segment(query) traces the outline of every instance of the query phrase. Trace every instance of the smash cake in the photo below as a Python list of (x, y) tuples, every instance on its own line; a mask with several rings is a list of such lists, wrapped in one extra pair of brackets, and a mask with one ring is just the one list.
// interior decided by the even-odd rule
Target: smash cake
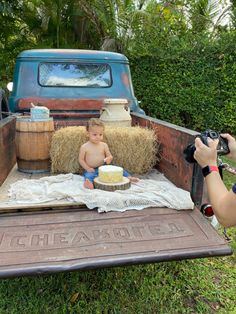
[(100, 166), (98, 170), (99, 175), (98, 176), (99, 181), (103, 182), (104, 183), (118, 183), (123, 181), (123, 168), (121, 167), (110, 165), (103, 165), (105, 166)]
[(100, 166), (98, 169), (98, 175), (99, 176), (94, 179), (94, 186), (95, 188), (107, 191), (124, 190), (130, 188), (131, 183), (129, 179), (128, 178), (123, 176), (123, 168), (121, 167), (110, 165), (103, 165), (105, 166)]

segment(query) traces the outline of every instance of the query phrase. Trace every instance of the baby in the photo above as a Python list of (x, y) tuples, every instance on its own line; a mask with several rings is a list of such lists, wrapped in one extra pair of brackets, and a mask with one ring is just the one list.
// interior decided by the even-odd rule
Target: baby
[[(84, 187), (89, 189), (93, 189), (94, 187), (93, 183), (94, 179), (98, 176), (98, 167), (107, 164), (111, 164), (113, 157), (110, 152), (108, 145), (102, 141), (105, 128), (104, 123), (99, 119), (93, 118), (89, 120), (86, 128), (88, 135), (89, 140), (81, 146), (79, 154), (79, 162), (85, 171), (84, 174)], [(130, 176), (128, 172), (124, 170), (123, 175), (129, 178), (131, 182), (138, 182), (139, 180), (138, 178)]]

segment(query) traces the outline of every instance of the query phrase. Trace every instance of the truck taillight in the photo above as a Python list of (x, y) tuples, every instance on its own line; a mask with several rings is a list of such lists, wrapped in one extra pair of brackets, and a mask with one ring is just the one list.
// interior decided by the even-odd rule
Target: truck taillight
[(204, 216), (208, 217), (212, 217), (214, 214), (214, 212), (212, 206), (209, 204), (203, 204), (201, 207), (201, 212), (202, 212)]

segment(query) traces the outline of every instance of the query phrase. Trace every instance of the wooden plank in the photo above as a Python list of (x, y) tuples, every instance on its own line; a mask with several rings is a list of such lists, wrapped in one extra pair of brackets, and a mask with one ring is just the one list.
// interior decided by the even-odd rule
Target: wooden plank
[(29, 174), (17, 171), (17, 165), (15, 164), (8, 176), (0, 188), (0, 204), (4, 203), (2, 202), (7, 202), (9, 201), (8, 190), (9, 189), (11, 184), (17, 181), (22, 179), (27, 178), (29, 179), (31, 176), (31, 174)]
[(8, 202), (0, 204), (0, 214), (18, 212), (32, 212), (50, 210), (65, 210), (75, 208), (80, 209), (84, 209), (85, 205), (81, 203), (77, 202), (73, 202), (62, 200), (63, 201), (57, 200), (49, 202), (29, 204), (11, 203)]
[(75, 202), (64, 200), (57, 200), (49, 202), (44, 203), (32, 204), (25, 204), (15, 203), (9, 198), (8, 193), (11, 184), (12, 184), (19, 180), (26, 179), (39, 179), (43, 177), (51, 175), (49, 172), (41, 173), (26, 173), (18, 171), (16, 164), (12, 170), (3, 184), (0, 188), (0, 213), (14, 212), (21, 211), (39, 211), (49, 209), (63, 209), (68, 208), (68, 209), (76, 207), (77, 208), (82, 208), (86, 205), (80, 202)]
[(0, 187), (8, 175), (14, 165), (16, 161), (15, 142), (15, 118), (13, 117), (9, 117), (0, 121), (0, 156), (1, 160), (0, 167)]

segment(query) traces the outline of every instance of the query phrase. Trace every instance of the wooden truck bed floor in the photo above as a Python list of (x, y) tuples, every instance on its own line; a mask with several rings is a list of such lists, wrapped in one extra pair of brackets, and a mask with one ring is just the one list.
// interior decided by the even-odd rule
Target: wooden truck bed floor
[(19, 180), (26, 179), (38, 179), (42, 177), (50, 176), (50, 173), (27, 173), (21, 172), (17, 170), (17, 166), (15, 165), (4, 182), (0, 187), (0, 213), (7, 212), (13, 212), (19, 210), (27, 211), (27, 210), (31, 211), (44, 210), (48, 208), (54, 208), (73, 207), (84, 206), (84, 204), (80, 202), (77, 203), (64, 200), (53, 201), (45, 203), (33, 204), (18, 204), (11, 201), (8, 195), (8, 191), (10, 187), (10, 185)]
[[(111, 205), (107, 204), (107, 195), (99, 193), (104, 196), (98, 202), (94, 201), (92, 205), (89, 201), (92, 196), (88, 196), (85, 192), (78, 190), (78, 194), (76, 194), (75, 183), (71, 185), (71, 174), (57, 176), (48, 172), (44, 173), (26, 173), (18, 171), (16, 164), (0, 188), (0, 213), (18, 211), (33, 211), (49, 209), (70, 208), (87, 205), (90, 209), (97, 205), (100, 212), (100, 207), (109, 209), (106, 211), (115, 210), (115, 204)], [(182, 190), (181, 192), (177, 189), (172, 189), (172, 194), (167, 190), (172, 188), (172, 183), (161, 173), (153, 169), (154, 170), (144, 176), (140, 176), (141, 180), (139, 188), (140, 188), (139, 198), (136, 193), (129, 190), (118, 199), (118, 206), (122, 203), (125, 209), (126, 199), (138, 209), (150, 206), (164, 206), (168, 203), (170, 207), (179, 210), (184, 210), (192, 208), (193, 204), (187, 191)], [(52, 197), (49, 202), (47, 195), (45, 198), (46, 192), (42, 192), (39, 179), (47, 176), (52, 176), (49, 182), (57, 184), (59, 181), (59, 185), (55, 187), (51, 184), (49, 189)], [(10, 187), (13, 183), (17, 183), (17, 187), (13, 188), (13, 195), (17, 196), (18, 201), (13, 199), (8, 195)], [(27, 182), (18, 184), (22, 179), (28, 179)], [(147, 181), (143, 183), (142, 179), (151, 179), (152, 181)], [(166, 199), (161, 197), (162, 193), (166, 193)], [(171, 202), (178, 197), (179, 202)], [(82, 180), (82, 177), (78, 177), (77, 180)], [(95, 192), (95, 201), (98, 196)], [(118, 193), (114, 198), (120, 197)], [(82, 188), (82, 181), (77, 181), (80, 182)], [(44, 186), (47, 191), (47, 185)], [(141, 206), (138, 208), (137, 203)], [(33, 183), (29, 183), (31, 179)], [(38, 189), (39, 193), (35, 193)], [(158, 198), (158, 193), (160, 194), (159, 199)], [(37, 204), (34, 200), (38, 200)], [(80, 189), (79, 185), (76, 187)], [(149, 202), (146, 201), (148, 197)], [(150, 182), (155, 182), (155, 184)], [(121, 212), (120, 207), (118, 207)]]

